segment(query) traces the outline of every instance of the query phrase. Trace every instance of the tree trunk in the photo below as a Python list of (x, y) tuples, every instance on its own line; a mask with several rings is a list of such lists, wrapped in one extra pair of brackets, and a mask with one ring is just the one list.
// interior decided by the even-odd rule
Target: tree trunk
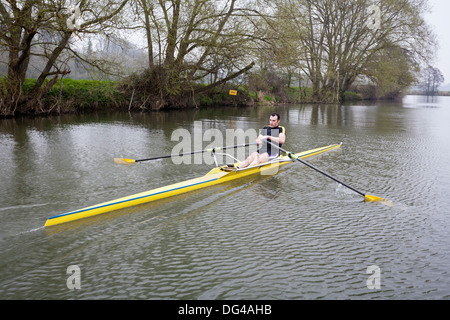
[(150, 69), (153, 69), (154, 65), (153, 58), (154, 60), (153, 53), (153, 46), (151, 32), (150, 11), (150, 10), (147, 5), (147, 0), (141, 0), (141, 4), (144, 12), (145, 20), (145, 28), (147, 41), (148, 49), (147, 48), (148, 56), (148, 64)]

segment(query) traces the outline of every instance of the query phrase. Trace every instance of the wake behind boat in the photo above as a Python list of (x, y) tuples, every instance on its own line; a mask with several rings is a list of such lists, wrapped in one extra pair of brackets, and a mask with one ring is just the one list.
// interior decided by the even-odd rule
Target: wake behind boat
[[(56, 225), (89, 217), (121, 209), (146, 203), (182, 194), (203, 188), (234, 180), (255, 174), (272, 175), (276, 173), (278, 167), (292, 162), (297, 159), (303, 159), (341, 147), (342, 143), (309, 150), (295, 154), (289, 153), (289, 155), (281, 156), (270, 161), (259, 165), (242, 169), (237, 169), (239, 162), (234, 162), (234, 168), (227, 165), (221, 166), (217, 166), (211, 170), (204, 176), (192, 179), (140, 193), (102, 203), (77, 210), (53, 216), (46, 220), (45, 227)], [(215, 151), (227, 149), (225, 148), (203, 150), (199, 152), (212, 152), (214, 156), (219, 153)], [(117, 162), (123, 161), (129, 163), (140, 161), (138, 160), (125, 159), (115, 160)], [(142, 161), (156, 158), (142, 159)], [(222, 154), (229, 156), (228, 154)]]

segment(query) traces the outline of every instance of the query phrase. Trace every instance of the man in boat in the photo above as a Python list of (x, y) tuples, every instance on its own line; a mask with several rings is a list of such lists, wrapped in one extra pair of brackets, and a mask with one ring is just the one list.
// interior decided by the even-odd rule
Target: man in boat
[(268, 161), (279, 156), (280, 150), (274, 146), (264, 141), (267, 140), (273, 143), (277, 144), (281, 147), (285, 142), (286, 137), (285, 133), (285, 129), (283, 126), (279, 126), (280, 120), (280, 115), (277, 113), (271, 113), (269, 120), (269, 126), (264, 127), (261, 131), (259, 135), (256, 140), (257, 144), (260, 145), (259, 150), (251, 154), (245, 161), (241, 162), (237, 168), (241, 169), (245, 168), (249, 166), (254, 166)]

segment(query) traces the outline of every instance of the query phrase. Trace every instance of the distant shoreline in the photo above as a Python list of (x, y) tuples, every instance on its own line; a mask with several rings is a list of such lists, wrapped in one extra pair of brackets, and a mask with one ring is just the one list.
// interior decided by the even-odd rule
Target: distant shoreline
[[(409, 91), (405, 94), (408, 95), (417, 95), (426, 96), (427, 94), (425, 92), (421, 91)], [(439, 91), (433, 96), (450, 96), (450, 91)]]

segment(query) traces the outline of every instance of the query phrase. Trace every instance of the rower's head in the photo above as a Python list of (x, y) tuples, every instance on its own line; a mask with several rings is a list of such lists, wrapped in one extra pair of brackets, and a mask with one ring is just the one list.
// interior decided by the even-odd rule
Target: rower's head
[(272, 113), (270, 116), (269, 120), (270, 122), (270, 126), (271, 128), (275, 128), (279, 125), (280, 121), (280, 115), (277, 113)]

